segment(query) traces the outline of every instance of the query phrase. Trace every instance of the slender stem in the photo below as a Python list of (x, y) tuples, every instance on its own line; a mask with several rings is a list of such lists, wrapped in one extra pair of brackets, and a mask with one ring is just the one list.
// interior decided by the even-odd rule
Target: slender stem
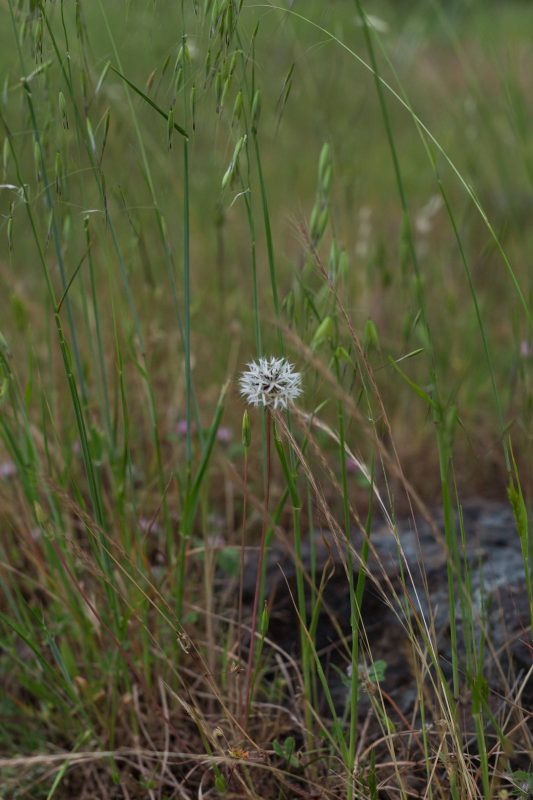
[[(354, 783), (353, 776), (356, 754), (359, 683), (358, 663), (359, 657), (359, 627), (361, 612), (361, 597), (357, 596), (354, 579), (353, 559), (351, 549), (351, 532), (346, 460), (345, 437), (345, 424), (342, 404), (338, 402), (339, 441), (343, 505), (343, 513), (344, 529), (346, 540), (346, 554), (348, 577), (348, 585), (350, 605), (351, 649), (351, 662), (352, 670), (350, 684), (350, 716), (348, 758), (349, 778), (347, 798), (351, 800), (354, 796)], [(335, 357), (335, 364), (337, 379), (340, 384), (340, 370), (338, 361)], [(364, 575), (364, 570), (360, 570), (358, 578)], [(362, 596), (362, 587), (360, 592)]]
[[(240, 668), (242, 652), (242, 628), (243, 606), (244, 577), (245, 559), (245, 539), (247, 508), (248, 461), (248, 448), (245, 448), (243, 477), (244, 481), (243, 514), (241, 532), (240, 567), (239, 582), (238, 617), (238, 629), (237, 666)], [(243, 708), (242, 707), (242, 693), (239, 687), (238, 696), (238, 716), (242, 719)]]
[(413, 233), (408, 201), (384, 92), (367, 17), (360, 0), (354, 0), (362, 22), (365, 40), (374, 77), (378, 99), (391, 155), (404, 219), (406, 240), (416, 278), (418, 303), (420, 303), (421, 317), (427, 336), (429, 378), (432, 386), (433, 412), (433, 420), (435, 425), (440, 469), (442, 500), (444, 512), (444, 524), (446, 541), (450, 554), (447, 567), (450, 635), (452, 647), (452, 678), (454, 699), (458, 700), (460, 689), (458, 655), (457, 649), (456, 598), (457, 590), (453, 567), (453, 563), (457, 564), (456, 557), (457, 545), (452, 506), (449, 489), (449, 473), (451, 461), (450, 437), (445, 418), (445, 409), (441, 401), (435, 362), (435, 357), (422, 279)]
[(190, 476), (192, 457), (192, 437), (191, 433), (192, 415), (191, 411), (192, 403), (192, 385), (190, 343), (190, 246), (189, 223), (189, 163), (188, 140), (184, 139), (183, 147), (184, 169), (184, 209), (183, 270), (184, 302), (184, 317), (185, 321), (184, 338), (185, 362), (186, 402), (186, 418), (187, 422), (186, 439), (187, 468), (188, 480)]
[(266, 443), (267, 453), (265, 502), (263, 522), (256, 577), (256, 581), (252, 614), (251, 635), (250, 647), (248, 657), (245, 691), (246, 707), (244, 721), (247, 721), (249, 713), (251, 698), (251, 686), (254, 660), (255, 646), (255, 640), (257, 625), (258, 604), (261, 586), (261, 580), (265, 549), (266, 536), (268, 528), (268, 511), (270, 495), (271, 459), (271, 433), (272, 421), (270, 409), (266, 409)]

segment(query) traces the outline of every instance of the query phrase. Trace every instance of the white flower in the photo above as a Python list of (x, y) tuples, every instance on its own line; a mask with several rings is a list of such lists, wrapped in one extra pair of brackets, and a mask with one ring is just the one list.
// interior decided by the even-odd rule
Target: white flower
[(248, 370), (243, 372), (239, 380), (241, 394), (249, 404), (256, 406), (262, 406), (272, 409), (285, 408), (302, 393), (300, 374), (294, 371), (293, 365), (284, 358), (277, 358), (272, 356), (268, 358), (261, 357), (258, 361), (248, 363)]

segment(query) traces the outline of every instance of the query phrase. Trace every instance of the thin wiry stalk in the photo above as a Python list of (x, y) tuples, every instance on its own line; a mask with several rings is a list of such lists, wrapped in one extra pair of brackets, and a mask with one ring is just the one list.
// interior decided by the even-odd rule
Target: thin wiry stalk
[(248, 477), (248, 448), (245, 443), (244, 448), (243, 487), (243, 506), (241, 530), (241, 537), (239, 567), (239, 588), (238, 609), (237, 632), (237, 689), (238, 693), (237, 698), (237, 719), (244, 719), (244, 694), (240, 685), (240, 674), (242, 654), (242, 638), (243, 604), (245, 561), (246, 523), (247, 517)]
[(185, 321), (184, 336), (185, 362), (186, 402), (186, 417), (187, 423), (186, 440), (188, 472), (190, 480), (190, 474), (192, 458), (192, 382), (191, 359), (190, 318), (190, 223), (189, 200), (189, 159), (188, 140), (184, 138), (183, 147), (184, 179), (184, 203), (183, 266), (184, 304), (184, 317)]
[(266, 486), (264, 507), (265, 509), (259, 546), (259, 555), (257, 567), (251, 625), (250, 640), (245, 682), (245, 712), (243, 718), (243, 725), (246, 725), (249, 716), (252, 690), (252, 676), (254, 669), (254, 659), (259, 600), (260, 594), (265, 552), (266, 536), (268, 528), (268, 514), (270, 498), (272, 417), (270, 410), (267, 407), (265, 414), (266, 422)]

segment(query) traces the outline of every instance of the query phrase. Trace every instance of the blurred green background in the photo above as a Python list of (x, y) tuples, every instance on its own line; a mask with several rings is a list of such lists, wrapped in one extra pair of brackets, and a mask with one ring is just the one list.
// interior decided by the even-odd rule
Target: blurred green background
[[(190, 131), (191, 340), (195, 387), (212, 404), (225, 375), (254, 354), (250, 237), (240, 185), (220, 186), (241, 130), (233, 117), (240, 66), (228, 84), (205, 59), (217, 57), (206, 25), (195, 3), (153, 2), (46, 2), (45, 7), (83, 116), (76, 121), (51, 39), (28, 3), (19, 3), (15, 15), (24, 66), (19, 63), (9, 9), (4, 2), (0, 32), (0, 61), (3, 76), (2, 115), (12, 132), (57, 287), (61, 284), (52, 244), (43, 175), (35, 162), (35, 146), (19, 77), (45, 65), (29, 84), (36, 107), (67, 277), (73, 275), (86, 253), (85, 224), (89, 225), (106, 350), (112, 352), (113, 320), (132, 347), (137, 347), (136, 323), (155, 382), (157, 405), (165, 417), (183, 416), (183, 377), (179, 317), (184, 311), (180, 268), (183, 237), (184, 178), (181, 139), (175, 131), (169, 148), (168, 124), (107, 66), (111, 63), (164, 110), (174, 107), (174, 119)], [(421, 346), (415, 323), (419, 310), (402, 239), (402, 215), (391, 158), (372, 75), (348, 49), (368, 63), (363, 31), (354, 2), (308, 0), (281, 6), (245, 2), (240, 23), (241, 46), (249, 56), (255, 30), (253, 65), (246, 76), (262, 93), (258, 135), (274, 241), (280, 299), (285, 301), (302, 276), (318, 292), (302, 234), (315, 203), (318, 157), (325, 141), (331, 144), (333, 163), (330, 218), (321, 249), (326, 260), (332, 238), (345, 253), (344, 301), (359, 332), (370, 318), (376, 325), (382, 350), (371, 355), (400, 444), (421, 480), (427, 479), (427, 413), (387, 362), (387, 355), (397, 359)], [(529, 2), (372, 2), (366, 10), (376, 34), (380, 74), (410, 104), (477, 195), (506, 251), (527, 302), (531, 294), (531, 235), (533, 148), (530, 132), (533, 8)], [(431, 164), (409, 112), (387, 90), (386, 97), (414, 228), (439, 373), (463, 424), (456, 445), (473, 490), (489, 488), (501, 471), (500, 434), (478, 323), (461, 259)], [(530, 434), (529, 324), (507, 270), (475, 206), (443, 157), (436, 153), (436, 166), (445, 186), (467, 256), (491, 351), (506, 424), (516, 431), (518, 448)], [(1, 190), (1, 323), (20, 375), (36, 374), (52, 397), (58, 394), (50, 347), (52, 318), (20, 194), (6, 186)], [(256, 219), (258, 282), (266, 350), (275, 348), (276, 338), (256, 167), (250, 168), (250, 199)], [(68, 293), (74, 318), (83, 318), (82, 296), (89, 291), (86, 267), (81, 267)], [(88, 130), (99, 175), (105, 183), (105, 204), (80, 137), (79, 125)], [(89, 318), (78, 344), (90, 384), (92, 327)], [(295, 322), (299, 337), (309, 342), (317, 321), (302, 313)], [(185, 31), (190, 59), (180, 79), (175, 67)], [(427, 368), (413, 357), (406, 371), (422, 385), (427, 381)], [(18, 185), (11, 156), (4, 147), (3, 181)], [(61, 422), (68, 428), (73, 422), (69, 413)]]

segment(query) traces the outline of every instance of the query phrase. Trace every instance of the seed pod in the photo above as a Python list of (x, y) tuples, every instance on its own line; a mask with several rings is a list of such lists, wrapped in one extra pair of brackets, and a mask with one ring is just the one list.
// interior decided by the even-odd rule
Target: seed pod
[(256, 90), (253, 100), (252, 104), (251, 119), (252, 130), (256, 133), (258, 124), (261, 111), (261, 100), (260, 91)]
[(248, 450), (251, 444), (251, 429), (249, 415), (247, 410), (245, 410), (243, 415), (242, 426), (242, 444), (244, 449)]
[(166, 58), (163, 64), (162, 70), (161, 71), (161, 75), (164, 76), (165, 74), (171, 59), (171, 54), (169, 53)]
[(228, 77), (231, 78), (233, 74), (236, 65), (236, 61), (239, 54), (239, 52), (238, 51), (234, 51), (231, 57), (229, 64), (228, 73)]
[(93, 151), (93, 153), (96, 153), (96, 143), (91, 123), (89, 118), (87, 116), (86, 123), (87, 131), (91, 147)]
[(327, 205), (322, 206), (316, 205), (311, 218), (311, 222), (310, 231), (313, 244), (316, 245), (320, 242), (322, 238), (329, 219), (329, 206)]
[(321, 179), (320, 188), (323, 194), (328, 195), (331, 187), (333, 171), (331, 163), (327, 165), (324, 171)]
[(330, 316), (326, 316), (319, 324), (316, 330), (310, 345), (313, 351), (317, 349), (322, 343), (332, 338), (334, 331), (334, 324), (332, 319)]
[(366, 351), (373, 349), (380, 350), (380, 345), (379, 336), (377, 328), (372, 319), (368, 319), (365, 324), (363, 334), (363, 344)]
[(232, 117), (232, 126), (235, 122), (239, 122), (242, 114), (243, 98), (242, 90), (239, 90), (236, 96), (233, 108)]
[(338, 265), (338, 276), (342, 278), (346, 275), (348, 271), (349, 263), (347, 252), (343, 249), (340, 254)]
[(205, 76), (206, 82), (209, 77), (211, 70), (211, 51), (212, 50), (208, 49), (205, 60), (205, 66), (204, 68), (205, 72)]
[(229, 90), (231, 83), (231, 79), (229, 76), (224, 82), (221, 96), (219, 105), (221, 110), (223, 108), (227, 94)]
[(325, 143), (322, 148), (319, 159), (319, 169), (318, 174), (319, 180), (319, 184), (323, 183), (325, 173), (328, 167), (331, 166), (331, 151), (329, 143)]
[(145, 93), (149, 93), (152, 88), (155, 78), (157, 71), (156, 69), (153, 69), (150, 73), (145, 84)]
[(66, 102), (64, 95), (61, 90), (59, 93), (59, 109), (61, 117), (62, 125), (64, 129), (68, 129), (69, 127)]
[(328, 222), (329, 220), (329, 205), (326, 205), (322, 210), (319, 217), (317, 229), (318, 235), (318, 239), (321, 240)]
[(241, 150), (247, 139), (246, 133), (242, 136), (241, 136), (236, 145), (234, 151), (230, 164), (222, 180), (222, 190), (226, 187), (235, 174), (237, 169), (239, 155)]
[[(110, 66), (111, 62), (107, 61), (101, 73), (96, 86), (95, 91), (95, 96), (99, 93), (104, 81)], [(147, 92), (150, 87), (148, 84), (150, 80), (150, 76), (147, 82)], [(155, 76), (155, 69), (151, 76), (153, 82), (153, 76)]]
[(320, 212), (320, 208), (318, 204), (315, 204), (311, 214), (310, 221), (310, 232), (311, 238), (314, 242), (317, 238), (316, 233), (318, 223), (318, 219)]
[(268, 631), (269, 623), (269, 613), (267, 604), (265, 603), (261, 616), (260, 623), (260, 633), (262, 637), (266, 636)]
[(338, 361), (344, 361), (350, 364), (352, 363), (350, 356), (346, 349), (342, 346), (338, 346), (335, 351), (334, 357)]
[(332, 241), (328, 261), (328, 274), (333, 281), (336, 278), (338, 265), (338, 246), (335, 237)]
[(225, 34), (226, 40), (229, 45), (230, 33), (234, 29), (233, 11), (233, 6), (231, 2), (227, 2), (225, 11), (222, 18), (221, 27), (221, 33)]
[(176, 70), (176, 76), (174, 86), (175, 93), (178, 94), (182, 86), (184, 78), (184, 71), (181, 63)]

